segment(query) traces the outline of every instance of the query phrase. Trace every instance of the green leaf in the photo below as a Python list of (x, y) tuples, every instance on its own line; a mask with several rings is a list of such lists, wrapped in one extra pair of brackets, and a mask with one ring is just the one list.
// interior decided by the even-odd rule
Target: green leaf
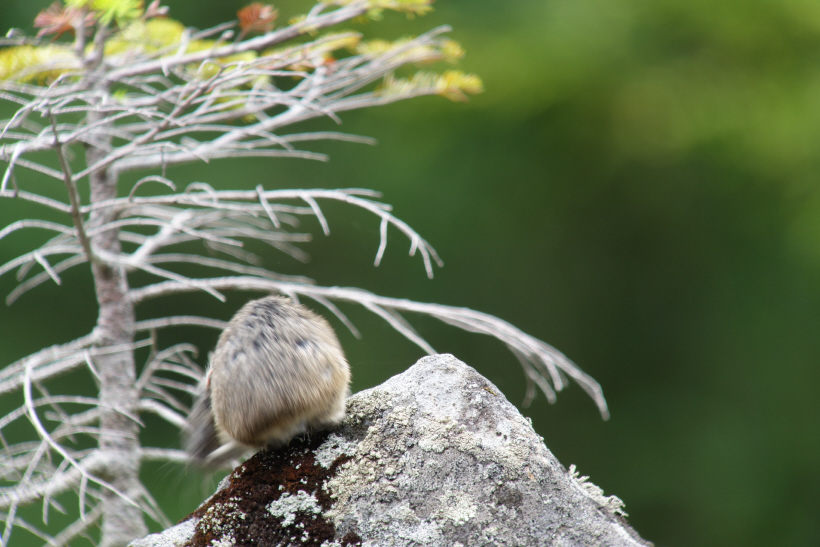
[(71, 49), (67, 47), (54, 44), (46, 46), (20, 46), (0, 49), (0, 81), (9, 80), (24, 83), (33, 83), (45, 84), (51, 82), (64, 72), (79, 68), (79, 62)]
[(114, 20), (120, 28), (124, 28), (129, 23), (141, 17), (144, 12), (142, 0), (92, 0), (91, 5), (92, 9), (100, 13), (99, 20), (101, 24), (108, 25)]

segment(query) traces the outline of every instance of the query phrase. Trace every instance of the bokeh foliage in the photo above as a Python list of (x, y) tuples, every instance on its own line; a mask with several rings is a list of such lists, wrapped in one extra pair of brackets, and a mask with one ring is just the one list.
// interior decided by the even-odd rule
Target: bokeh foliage
[[(820, 161), (820, 4), (810, 0), (686, 2), (635, 0), (440, 0), (434, 12), (415, 22), (390, 14), (371, 29), (375, 38), (395, 39), (447, 22), (468, 53), (458, 68), (481, 75), (486, 91), (463, 106), (431, 98), (343, 116), (345, 132), (377, 136), (380, 145), (323, 144), (333, 158), (327, 165), (291, 159), (247, 161), (240, 173), (215, 162), (168, 171), (181, 184), (199, 180), (248, 189), (261, 182), (286, 187), (368, 187), (383, 191), (397, 213), (435, 245), (447, 264), (430, 282), (411, 260), (390, 249), (378, 270), (371, 266), (378, 240), (377, 228), (342, 210), (328, 209), (332, 235), (325, 238), (315, 225), (309, 266), (284, 261), (273, 266), (286, 273), (306, 273), (324, 284), (357, 285), (382, 294), (466, 306), (493, 313), (561, 349), (602, 384), (613, 415), (605, 424), (580, 389), (572, 388), (551, 407), (541, 397), (525, 412), (559, 458), (625, 501), (630, 520), (643, 536), (659, 545), (817, 545), (820, 541), (820, 470), (820, 396)], [(0, 312), (0, 346), (5, 364), (44, 346), (86, 334), (94, 320), (93, 295), (87, 274), (66, 275), (63, 287), (45, 286)], [(353, 366), (355, 391), (378, 383), (411, 364), (421, 352), (375, 321), (350, 311), (365, 336), (360, 342), (339, 330)], [(423, 321), (420, 328), (437, 350), (451, 352), (492, 379), (514, 403), (523, 399), (524, 386), (518, 364), (497, 344)], [(212, 486), (191, 470), (146, 469), (172, 520), (189, 513)], [(231, 19), (244, 2), (217, 0), (168, 0), (172, 17), (201, 28)], [(0, 2), (0, 27), (29, 26), (42, 4), (25, 0)], [(2, 263), (29, 247), (22, 236), (0, 244)], [(242, 300), (234, 296), (227, 306), (196, 296), (193, 305), (215, 307), (226, 319)], [(306, 1), (277, 2), (281, 19), (304, 11)], [(0, 201), (2, 219), (30, 216), (24, 208)], [(206, 352), (213, 333), (192, 333)], [(12, 279), (0, 279), (3, 295), (14, 285)], [(153, 435), (163, 436), (163, 425), (152, 423)]]

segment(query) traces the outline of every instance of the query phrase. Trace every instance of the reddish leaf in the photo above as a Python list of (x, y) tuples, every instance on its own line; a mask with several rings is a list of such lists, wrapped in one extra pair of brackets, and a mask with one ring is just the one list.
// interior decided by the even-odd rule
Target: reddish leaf
[(274, 22), (278, 15), (278, 11), (273, 8), (273, 6), (264, 4), (260, 2), (255, 2), (243, 8), (237, 13), (242, 36), (250, 32), (268, 32), (272, 30), (274, 26)]
[(58, 0), (42, 11), (36, 16), (33, 27), (42, 29), (37, 34), (38, 37), (50, 34), (56, 34), (55, 38), (59, 38), (64, 32), (75, 32), (76, 26), (77, 28), (85, 17), (85, 27), (93, 25), (94, 19), (93, 15), (89, 13), (85, 13), (81, 10), (73, 7), (63, 7)]

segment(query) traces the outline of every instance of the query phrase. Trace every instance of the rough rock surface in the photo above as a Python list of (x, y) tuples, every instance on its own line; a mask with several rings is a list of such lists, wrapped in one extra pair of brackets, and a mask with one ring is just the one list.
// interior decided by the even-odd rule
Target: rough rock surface
[(475, 546), (479, 545), (538, 546), (650, 546), (623, 520), (620, 499), (604, 496), (601, 490), (559, 463), (525, 419), (487, 379), (449, 354), (423, 358), (406, 372), (350, 398), (345, 422), (338, 429), (295, 441), (283, 449), (258, 453), (241, 465), (221, 485), (217, 493), (177, 526), (133, 543), (132, 547), (263, 545), (370, 546)]

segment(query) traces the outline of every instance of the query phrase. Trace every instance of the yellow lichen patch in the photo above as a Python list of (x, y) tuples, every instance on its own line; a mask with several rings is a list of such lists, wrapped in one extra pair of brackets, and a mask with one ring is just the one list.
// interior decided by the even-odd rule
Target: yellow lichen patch
[[(221, 69), (230, 70), (234, 68), (226, 65), (243, 62), (249, 63), (257, 59), (257, 54), (253, 51), (248, 51), (229, 56), (218, 58), (213, 61), (209, 61), (198, 64), (189, 65), (189, 71), (195, 73), (197, 77), (205, 79), (210, 78), (217, 74)], [(210, 40), (197, 40), (191, 42), (186, 49), (186, 53), (190, 53), (212, 49), (220, 45), (216, 41)]]
[[(367, 4), (367, 18), (374, 20), (380, 20), (384, 10), (390, 10), (405, 13), (410, 17), (417, 15), (424, 15), (433, 11), (432, 4), (434, 0), (370, 0)], [(358, 0), (335, 0), (334, 5), (348, 5)]]
[[(320, 30), (314, 25), (306, 25), (299, 30), (300, 34), (308, 34), (312, 36), (316, 36)], [(295, 26), (303, 23), (306, 19), (306, 14), (302, 14), (290, 18), (287, 23), (291, 26)]]
[[(129, 25), (105, 44), (105, 55), (111, 56), (134, 52), (145, 53), (151, 53), (180, 42), (185, 28), (183, 24), (171, 19), (153, 19), (146, 21), (138, 20)], [(168, 52), (171, 54), (176, 52)]]
[(369, 3), (372, 10), (384, 10), (386, 9), (406, 13), (413, 15), (424, 15), (433, 11), (432, 4), (433, 0), (371, 0)]
[(79, 68), (79, 61), (70, 48), (58, 45), (38, 46), (31, 46), (27, 45), (0, 49), (0, 80), (12, 80), (24, 83), (32, 83), (45, 84), (52, 81), (65, 72)]
[(179, 43), (185, 30), (185, 26), (181, 23), (175, 20), (167, 18), (154, 18), (145, 22), (139, 21), (129, 26), (123, 33), (124, 36), (129, 37), (129, 33), (135, 35), (134, 38), (141, 41), (150, 47), (158, 49), (174, 44)]
[(408, 37), (405, 37), (394, 41), (390, 41), (381, 39), (377, 39), (361, 42), (356, 49), (356, 53), (375, 56), (386, 53), (409, 42), (412, 38)]
[(363, 42), (356, 48), (356, 53), (373, 57), (399, 51), (398, 58), (404, 62), (422, 63), (439, 61), (454, 62), (464, 56), (464, 51), (460, 44), (453, 40), (444, 40), (434, 45), (416, 45), (408, 47), (409, 43), (416, 38), (413, 37), (404, 37), (394, 41), (376, 39)]
[(361, 41), (361, 34), (349, 32), (330, 33), (318, 38), (312, 42), (293, 47), (264, 50), (262, 57), (269, 57), (273, 61), (274, 66), (285, 67), (290, 70), (297, 71), (311, 70), (320, 65), (334, 60), (334, 52), (344, 49), (349, 50), (355, 50)]
[(451, 70), (441, 74), (430, 72), (418, 72), (410, 78), (395, 78), (391, 75), (386, 77), (382, 85), (376, 93), (382, 96), (389, 97), (399, 96), (406, 97), (417, 95), (434, 94), (442, 96), (453, 101), (466, 102), (468, 94), (475, 94), (483, 92), (483, 84), (478, 76), (471, 74), (466, 74), (460, 71)]
[(314, 51), (320, 51), (330, 53), (343, 49), (354, 50), (361, 42), (362, 35), (358, 33), (334, 33), (325, 35), (319, 38), (313, 47)]
[(460, 59), (464, 56), (465, 52), (460, 43), (454, 40), (448, 39), (444, 39), (440, 47), (446, 61), (451, 62)]
[(477, 94), (483, 92), (483, 84), (481, 80), (477, 75), (464, 73), (456, 70), (450, 70), (441, 75), (438, 79), (436, 83), (437, 94), (454, 101), (465, 102), (468, 100), (467, 95)]

